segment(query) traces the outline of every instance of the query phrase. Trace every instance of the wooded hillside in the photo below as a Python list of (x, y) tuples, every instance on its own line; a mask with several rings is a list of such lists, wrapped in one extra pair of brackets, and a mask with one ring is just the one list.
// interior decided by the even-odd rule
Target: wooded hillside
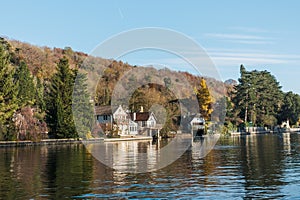
[[(137, 111), (141, 105), (147, 111), (157, 104), (162, 105), (167, 111), (167, 120), (163, 132), (176, 130), (180, 113), (179, 107), (169, 102), (175, 102), (179, 99), (189, 102), (193, 99), (197, 101), (201, 99), (201, 87), (205, 87), (207, 99), (200, 100), (208, 104), (204, 107), (211, 110), (209, 112), (202, 109), (203, 113), (209, 113), (213, 110), (211, 104), (226, 94), (223, 83), (212, 78), (195, 76), (187, 72), (178, 72), (167, 69), (156, 69), (152, 67), (135, 66), (119, 61), (90, 56), (81, 52), (74, 52), (70, 47), (60, 48), (39, 47), (27, 43), (1, 38), (2, 74), (6, 81), (1, 89), (3, 93), (2, 98), (7, 100), (2, 102), (3, 106), (2, 110), (6, 117), (1, 120), (0, 125), (1, 139), (8, 140), (33, 139), (37, 140), (45, 137), (66, 138), (79, 136), (74, 127), (72, 116), (72, 90), (76, 81), (81, 84), (78, 93), (82, 93), (97, 105), (107, 105), (126, 104), (131, 111)], [(86, 118), (90, 118), (91, 109), (87, 100), (78, 98), (78, 101), (86, 103), (77, 109), (90, 112), (82, 115)], [(201, 108), (188, 104), (192, 109), (185, 112), (200, 112)], [(88, 131), (84, 127), (90, 123), (82, 118), (87, 124), (81, 124), (81, 131)], [(76, 80), (79, 76), (81, 80)]]

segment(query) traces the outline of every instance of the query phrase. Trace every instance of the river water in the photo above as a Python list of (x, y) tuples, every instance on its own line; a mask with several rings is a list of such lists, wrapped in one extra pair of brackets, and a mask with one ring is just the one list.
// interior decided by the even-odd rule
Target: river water
[[(200, 158), (191, 149), (186, 151), (177, 161), (166, 167), (156, 171), (144, 173), (126, 173), (106, 166), (93, 157), (89, 152), (86, 146), (82, 144), (76, 144), (11, 148), (0, 148), (0, 199), (61, 199), (65, 198), (80, 199), (95, 199), (99, 198), (120, 199), (160, 198), (199, 199), (300, 199), (300, 134), (294, 134), (285, 133), (278, 135), (266, 135), (220, 138), (212, 151), (205, 158)], [(127, 148), (147, 152), (142, 149), (155, 149), (159, 145), (163, 146), (166, 141), (155, 143), (148, 141), (117, 142), (121, 149), (124, 143)]]

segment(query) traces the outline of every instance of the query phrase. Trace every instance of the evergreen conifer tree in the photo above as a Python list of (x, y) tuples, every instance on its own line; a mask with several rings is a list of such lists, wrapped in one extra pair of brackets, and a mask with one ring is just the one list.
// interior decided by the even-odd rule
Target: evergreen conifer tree
[(14, 83), (14, 78), (13, 80), (14, 73), (14, 69), (10, 64), (9, 46), (7, 42), (2, 38), (0, 40), (0, 139), (8, 140), (12, 139), (12, 135), (9, 134), (10, 130), (14, 129), (13, 128), (13, 126), (12, 119), (13, 115), (18, 108), (17, 100), (16, 95), (17, 97), (17, 84)]
[(233, 102), (235, 106), (235, 111), (240, 118), (244, 119), (245, 124), (246, 123), (251, 121), (253, 125), (262, 126), (274, 126), (277, 122), (276, 118), (276, 114), (279, 110), (282, 103), (282, 94), (281, 87), (273, 75), (266, 71), (247, 71), (242, 65), (240, 69), (241, 75), (239, 79), (239, 84), (235, 86), (235, 90), (234, 95)]
[(53, 75), (49, 89), (47, 92), (46, 107), (46, 121), (50, 130), (50, 136), (57, 138), (77, 138), (78, 136), (75, 126), (73, 118), (72, 109), (72, 95), (74, 83), (74, 73), (69, 67), (68, 58), (62, 58), (59, 62), (57, 68), (57, 73)]
[(30, 106), (34, 104), (35, 102), (35, 87), (33, 77), (30, 73), (30, 72), (25, 62), (22, 61), (21, 60), (20, 65), (17, 69), (15, 75), (15, 82), (19, 83), (18, 84), (17, 93), (17, 97), (18, 103), (20, 107)]
[(77, 71), (75, 71), (76, 76), (77, 74), (73, 93), (73, 113), (77, 131), (80, 137), (85, 138), (92, 128), (94, 120), (94, 113), (93, 106), (90, 101), (90, 96), (88, 92), (87, 82), (87, 78), (86, 74), (81, 73)]
[(36, 81), (36, 86), (35, 97), (36, 101), (35, 103), (42, 113), (43, 112), (44, 112), (46, 108), (45, 102), (44, 99), (44, 86), (40, 78), (37, 78)]

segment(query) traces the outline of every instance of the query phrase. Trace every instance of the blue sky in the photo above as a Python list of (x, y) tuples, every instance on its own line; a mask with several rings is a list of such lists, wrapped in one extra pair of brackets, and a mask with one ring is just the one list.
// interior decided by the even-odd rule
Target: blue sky
[[(182, 33), (193, 39), (205, 49), (215, 64), (223, 80), (230, 78), (237, 79), (239, 75), (239, 64), (244, 64), (247, 69), (267, 70), (272, 72), (283, 87), (283, 91), (292, 91), (300, 93), (299, 79), (300, 71), (300, 28), (299, 24), (300, 14), (300, 1), (260, 1), (256, 0), (244, 2), (238, 1), (146, 1), (68, 1), (59, 1), (55, 0), (49, 1), (18, 1), (13, 0), (1, 2), (1, 18), (0, 35), (42, 46), (61, 47), (71, 46), (74, 50), (90, 53), (99, 43), (114, 35), (130, 29), (148, 27), (158, 27), (171, 29)], [(177, 62), (175, 58), (169, 55), (145, 52), (126, 56), (122, 59), (132, 64), (142, 64), (162, 62), (182, 71), (190, 69), (183, 63)]]

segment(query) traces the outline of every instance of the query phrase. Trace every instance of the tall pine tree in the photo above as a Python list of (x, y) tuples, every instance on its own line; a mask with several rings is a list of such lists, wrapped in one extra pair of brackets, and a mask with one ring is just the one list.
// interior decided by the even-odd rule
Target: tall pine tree
[(238, 79), (239, 83), (239, 84), (235, 86), (233, 102), (235, 105), (235, 112), (237, 112), (239, 117), (244, 120), (245, 124), (246, 122), (247, 124), (248, 120), (251, 121), (251, 119), (249, 120), (249, 110), (253, 112), (253, 105), (255, 105), (255, 101), (254, 89), (252, 85), (251, 86), (252, 80), (251, 73), (246, 71), (245, 67), (242, 64), (240, 67), (240, 78)]
[(281, 87), (274, 77), (270, 73), (266, 71), (247, 71), (242, 65), (240, 69), (241, 75), (239, 79), (239, 84), (235, 86), (234, 96), (232, 100), (235, 106), (234, 109), (238, 116), (246, 123), (251, 121), (254, 125), (261, 126), (271, 126), (276, 125), (277, 121), (276, 118), (276, 114), (279, 110), (282, 102), (282, 96)]
[(13, 127), (12, 119), (13, 115), (18, 108), (17, 100), (16, 95), (17, 97), (17, 84), (14, 83), (14, 78), (13, 80), (14, 72), (14, 68), (10, 65), (9, 44), (2, 38), (0, 38), (0, 139), (8, 140), (13, 139), (11, 134), (9, 133), (10, 131)]
[(17, 97), (18, 103), (20, 107), (30, 106), (34, 104), (35, 102), (35, 91), (36, 89), (34, 83), (33, 77), (30, 72), (25, 62), (21, 61), (20, 64), (20, 65), (17, 69), (15, 75), (15, 81), (18, 82)]
[(283, 103), (283, 105), (282, 105), (279, 113), (278, 116), (279, 123), (281, 123), (288, 120), (291, 125), (293, 125), (297, 124), (298, 121), (299, 123), (300, 115), (300, 96), (297, 94), (292, 93), (291, 91), (284, 94)]
[(35, 99), (36, 101), (35, 103), (38, 108), (39, 108), (41, 112), (44, 112), (46, 108), (44, 97), (44, 89), (45, 89), (41, 79), (39, 78), (37, 78), (36, 81)]
[(75, 126), (73, 118), (72, 109), (72, 95), (74, 83), (75, 76), (73, 71), (69, 68), (69, 64), (67, 58), (62, 58), (59, 62), (57, 68), (57, 73), (53, 75), (49, 89), (47, 92), (46, 103), (46, 121), (50, 130), (50, 137), (59, 138), (77, 138), (78, 136)]
[(76, 70), (75, 73), (76, 77), (74, 89), (73, 94), (73, 110), (74, 120), (76, 125), (76, 129), (78, 133), (78, 135), (82, 138), (87, 138), (92, 128), (94, 121), (94, 113), (93, 106), (90, 101), (90, 96), (88, 92), (87, 79), (87, 78), (86, 74), (81, 73)]

